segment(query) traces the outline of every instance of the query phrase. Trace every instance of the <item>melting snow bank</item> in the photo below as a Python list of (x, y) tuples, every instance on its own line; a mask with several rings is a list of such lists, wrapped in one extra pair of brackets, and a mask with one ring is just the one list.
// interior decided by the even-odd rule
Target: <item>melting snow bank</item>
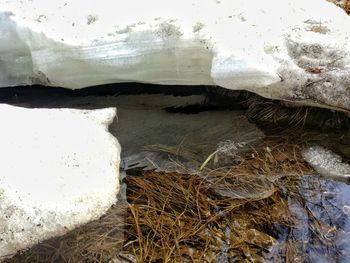
[(18, 1), (0, 0), (0, 87), (37, 84), (75, 89), (101, 84), (123, 82), (138, 82), (160, 84), (193, 85), (216, 85), (235, 90), (248, 90), (266, 97), (350, 111), (350, 41), (350, 18), (343, 10), (324, 0), (255, 0), (247, 1), (181, 0), (175, 1), (153, 0), (144, 1), (100, 0), (98, 7), (94, 0), (79, 0), (75, 1), (53, 0), (48, 5), (46, 0)]
[(305, 161), (309, 163), (317, 172), (323, 176), (328, 177), (342, 181), (350, 184), (350, 165), (343, 162), (341, 157), (331, 151), (324, 148), (320, 146), (313, 146), (309, 148), (302, 151), (302, 155)]
[(1, 124), (0, 151), (0, 260), (12, 255), (18, 251), (29, 247), (41, 241), (52, 237), (61, 235), (78, 226), (98, 218), (107, 211), (110, 206), (116, 202), (116, 196), (119, 190), (119, 171), (120, 149), (118, 142), (108, 131), (108, 127), (115, 117), (116, 110), (111, 108), (96, 110), (49, 109), (27, 109), (5, 105), (0, 105), (0, 120)]

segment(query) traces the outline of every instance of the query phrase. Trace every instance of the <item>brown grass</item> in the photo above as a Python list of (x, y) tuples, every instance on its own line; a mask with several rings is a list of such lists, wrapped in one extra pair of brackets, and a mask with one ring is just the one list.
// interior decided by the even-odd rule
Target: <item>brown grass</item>
[(281, 101), (266, 99), (253, 95), (243, 103), (247, 108), (246, 114), (249, 120), (262, 126), (267, 128), (281, 129), (281, 127), (290, 131), (293, 127), (298, 129), (305, 126), (316, 128), (323, 130), (348, 129), (350, 124), (348, 114), (340, 112), (331, 111), (331, 110), (305, 106), (290, 105), (290, 103)]
[(260, 226), (276, 224), (285, 224), (288, 228), (294, 225), (293, 219), (288, 209), (288, 205), (280, 190), (280, 183), (287, 180), (291, 184), (299, 176), (312, 170), (301, 160), (298, 147), (282, 140), (273, 147), (266, 150), (267, 145), (261, 145), (261, 151), (252, 151), (249, 156), (242, 157), (241, 163), (233, 167), (211, 171), (205, 177), (190, 175), (168, 174), (148, 172), (141, 176), (128, 177), (127, 182), (129, 190), (128, 199), (131, 205), (128, 216), (127, 241), (124, 249), (136, 256), (136, 262), (220, 262), (220, 258), (230, 258), (238, 261), (253, 260), (260, 262), (271, 246), (276, 243), (275, 238), (262, 230)]

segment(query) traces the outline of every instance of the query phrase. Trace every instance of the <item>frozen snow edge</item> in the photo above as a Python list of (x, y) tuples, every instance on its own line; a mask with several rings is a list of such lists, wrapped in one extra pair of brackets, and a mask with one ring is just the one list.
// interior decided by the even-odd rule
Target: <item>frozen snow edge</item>
[(150, 0), (144, 3), (136, 0), (125, 1), (101, 0), (98, 6), (92, 0), (68, 2), (61, 0), (52, 0), (48, 6), (44, 0), (22, 1), (12, 1), (0, 0), (0, 67), (0, 87), (39, 84), (64, 87), (73, 89), (102, 84), (123, 82), (127, 81), (159, 84), (196, 85), (218, 85), (228, 89), (249, 90), (265, 97), (290, 101), (301, 104), (324, 107), (340, 110), (350, 111), (350, 26), (350, 18), (343, 10), (324, 0), (243, 1), (183, 0), (175, 1)]

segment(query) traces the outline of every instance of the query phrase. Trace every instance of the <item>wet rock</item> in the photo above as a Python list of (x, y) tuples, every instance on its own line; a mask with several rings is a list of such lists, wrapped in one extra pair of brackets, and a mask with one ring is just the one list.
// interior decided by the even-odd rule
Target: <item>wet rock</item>
[(91, 111), (85, 110), (61, 109), (28, 109), (4, 105), (0, 105), (1, 134), (0, 141), (0, 261), (45, 239), (61, 235), (78, 226), (100, 217), (110, 206), (116, 202), (116, 196), (119, 190), (119, 171), (120, 149), (118, 142), (108, 131), (108, 125), (114, 120), (116, 110), (111, 108)]

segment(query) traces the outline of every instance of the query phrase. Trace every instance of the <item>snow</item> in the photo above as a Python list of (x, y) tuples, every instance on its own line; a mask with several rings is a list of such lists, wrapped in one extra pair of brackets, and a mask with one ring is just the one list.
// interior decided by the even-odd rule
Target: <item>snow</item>
[(0, 105), (0, 119), (1, 123), (0, 150), (0, 260), (30, 246), (49, 238), (62, 235), (78, 226), (98, 218), (105, 213), (108, 208), (117, 201), (116, 196), (119, 190), (119, 172), (120, 150), (118, 142), (108, 131), (108, 127), (115, 117), (116, 111), (112, 108), (91, 111), (70, 109), (28, 109), (5, 105)]
[(302, 155), (306, 162), (308, 162), (317, 172), (323, 176), (328, 177), (349, 183), (350, 181), (350, 164), (343, 162), (341, 157), (331, 151), (320, 146), (312, 146), (302, 151)]
[(0, 73), (0, 87), (39, 84), (76, 89), (94, 85), (127, 81), (159, 84), (198, 85), (218, 85), (228, 89), (248, 90), (266, 97), (310, 105), (348, 111), (350, 107), (350, 26), (350, 17), (338, 7), (324, 0), (264, 0), (243, 1), (185, 0), (172, 1), (152, 0), (141, 2), (137, 0), (100, 0), (97, 6), (94, 0), (74, 1), (52, 0), (49, 4), (44, 0), (18, 1), (0, 0), (0, 65), (3, 69)]

